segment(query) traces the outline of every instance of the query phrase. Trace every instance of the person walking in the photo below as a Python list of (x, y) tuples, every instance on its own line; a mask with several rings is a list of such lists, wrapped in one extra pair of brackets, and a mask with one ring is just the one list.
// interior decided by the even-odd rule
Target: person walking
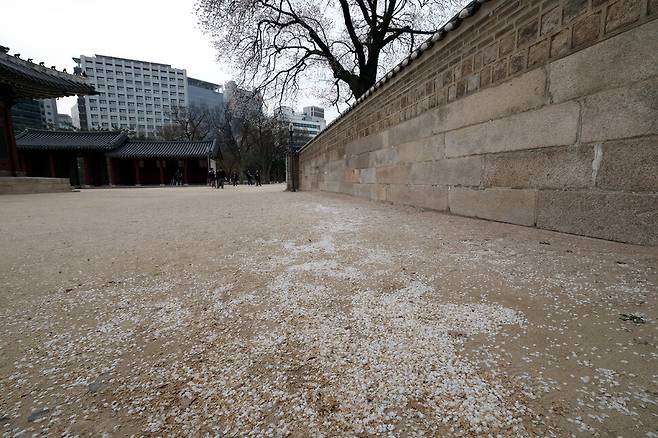
[(210, 169), (208, 172), (208, 176), (207, 185), (213, 187), (215, 183), (215, 173), (214, 169), (210, 168)]
[(182, 186), (182, 173), (180, 169), (180, 168), (176, 170), (175, 175), (175, 185), (180, 186)]
[(253, 183), (253, 179), (252, 175), (248, 169), (245, 173), (246, 175), (248, 185), (251, 186)]
[(237, 187), (238, 183), (239, 176), (238, 175), (236, 171), (234, 171), (232, 176), (233, 186)]
[(256, 170), (254, 175), (256, 186), (262, 186), (260, 173), (259, 170)]
[(226, 177), (226, 173), (221, 167), (217, 169), (216, 176), (216, 188), (220, 188), (223, 189), (224, 187), (224, 181)]

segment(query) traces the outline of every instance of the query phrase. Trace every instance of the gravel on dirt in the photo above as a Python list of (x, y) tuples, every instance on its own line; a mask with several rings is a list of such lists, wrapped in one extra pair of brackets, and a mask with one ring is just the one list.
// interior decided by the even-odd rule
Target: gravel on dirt
[(216, 189), (201, 187), (85, 190), (75, 193), (1, 196), (0, 201), (0, 431), (3, 436), (43, 435), (166, 436), (560, 436), (584, 434), (599, 436), (658, 436), (658, 249), (610, 242), (319, 193), (289, 193), (278, 185)]

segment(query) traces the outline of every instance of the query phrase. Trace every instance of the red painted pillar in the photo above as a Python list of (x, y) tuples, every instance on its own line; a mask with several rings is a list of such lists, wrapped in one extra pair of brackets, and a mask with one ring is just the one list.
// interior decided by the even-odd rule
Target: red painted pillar
[(83, 178), (85, 185), (91, 185), (90, 179), (89, 164), (89, 160), (87, 156), (83, 157), (83, 170), (84, 174)]
[(139, 165), (138, 160), (134, 160), (135, 176), (135, 184), (136, 186), (140, 186), (140, 176)]
[(110, 185), (112, 186), (116, 185), (116, 179), (114, 162), (113, 162), (112, 158), (108, 158), (109, 175), (110, 179)]
[(9, 148), (9, 162), (10, 172), (12, 176), (17, 176), (19, 167), (18, 160), (18, 154), (13, 126), (11, 110), (12, 102), (11, 98), (3, 98), (0, 102), (0, 116), (3, 120), (4, 128), (4, 132), (0, 134), (5, 136), (7, 144)]
[(52, 152), (51, 154), (50, 152), (49, 157), (50, 176), (51, 177), (56, 177), (55, 166), (55, 162), (54, 157)]
[(164, 160), (159, 160), (160, 179), (160, 185), (162, 186), (166, 185), (164, 183)]
[(188, 185), (188, 161), (186, 158), (184, 161), (183, 175), (183, 179), (184, 185)]

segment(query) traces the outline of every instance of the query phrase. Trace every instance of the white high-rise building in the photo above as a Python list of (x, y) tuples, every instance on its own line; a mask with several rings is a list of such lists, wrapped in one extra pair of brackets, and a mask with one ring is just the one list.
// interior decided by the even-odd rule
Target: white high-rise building
[(42, 123), (44, 127), (49, 128), (56, 129), (58, 125), (58, 113), (57, 108), (56, 99), (53, 98), (49, 99), (45, 99), (39, 100), (39, 103)]
[(74, 115), (74, 123), (79, 123), (81, 129), (122, 129), (135, 131), (139, 135), (150, 137), (156, 136), (160, 128), (170, 122), (168, 115), (171, 106), (184, 106), (188, 104), (188, 84), (186, 70), (173, 68), (169, 65), (101, 55), (83, 56), (74, 59), (83, 73), (87, 76), (89, 84), (94, 86), (100, 95), (78, 97), (77, 115)]
[(304, 144), (317, 135), (326, 127), (326, 122), (324, 118), (324, 108), (313, 106), (304, 107), (302, 113), (297, 113), (290, 107), (283, 106), (275, 110), (275, 115), (282, 121), (286, 123), (292, 123), (294, 130), (293, 147), (297, 149), (301, 148)]

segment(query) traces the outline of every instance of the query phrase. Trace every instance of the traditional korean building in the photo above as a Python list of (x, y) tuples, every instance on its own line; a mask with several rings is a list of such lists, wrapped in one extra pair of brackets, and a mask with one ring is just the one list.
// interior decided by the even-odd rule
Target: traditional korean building
[(117, 149), (106, 154), (108, 158), (112, 185), (162, 185), (169, 184), (178, 169), (182, 170), (183, 184), (206, 184), (209, 160), (219, 157), (219, 144), (217, 140), (209, 141), (128, 141)]
[(16, 139), (20, 166), (27, 176), (68, 178), (72, 186), (94, 185), (93, 186), (107, 185), (110, 181), (105, 154), (123, 145), (128, 140), (127, 133), (120, 131), (109, 132), (105, 131), (61, 131), (33, 130), (29, 129), (19, 134)]
[(0, 46), (0, 175), (18, 176), (23, 174), (25, 170), (20, 167), (17, 148), (12, 123), (11, 107), (20, 99), (30, 98), (35, 99), (54, 98), (68, 96), (97, 94), (93, 87), (86, 83), (86, 78), (80, 75), (73, 75), (50, 68), (40, 64), (33, 63), (31, 59), (25, 60), (21, 59), (19, 54), (9, 55), (7, 47)]
[(170, 183), (179, 168), (185, 184), (205, 184), (209, 160), (217, 158), (220, 154), (218, 142), (214, 140), (204, 141), (148, 141), (130, 140), (124, 131), (63, 131), (27, 130), (17, 136), (17, 147), (20, 165), (29, 177), (51, 177), (68, 178), (72, 186), (131, 185), (166, 185)]

